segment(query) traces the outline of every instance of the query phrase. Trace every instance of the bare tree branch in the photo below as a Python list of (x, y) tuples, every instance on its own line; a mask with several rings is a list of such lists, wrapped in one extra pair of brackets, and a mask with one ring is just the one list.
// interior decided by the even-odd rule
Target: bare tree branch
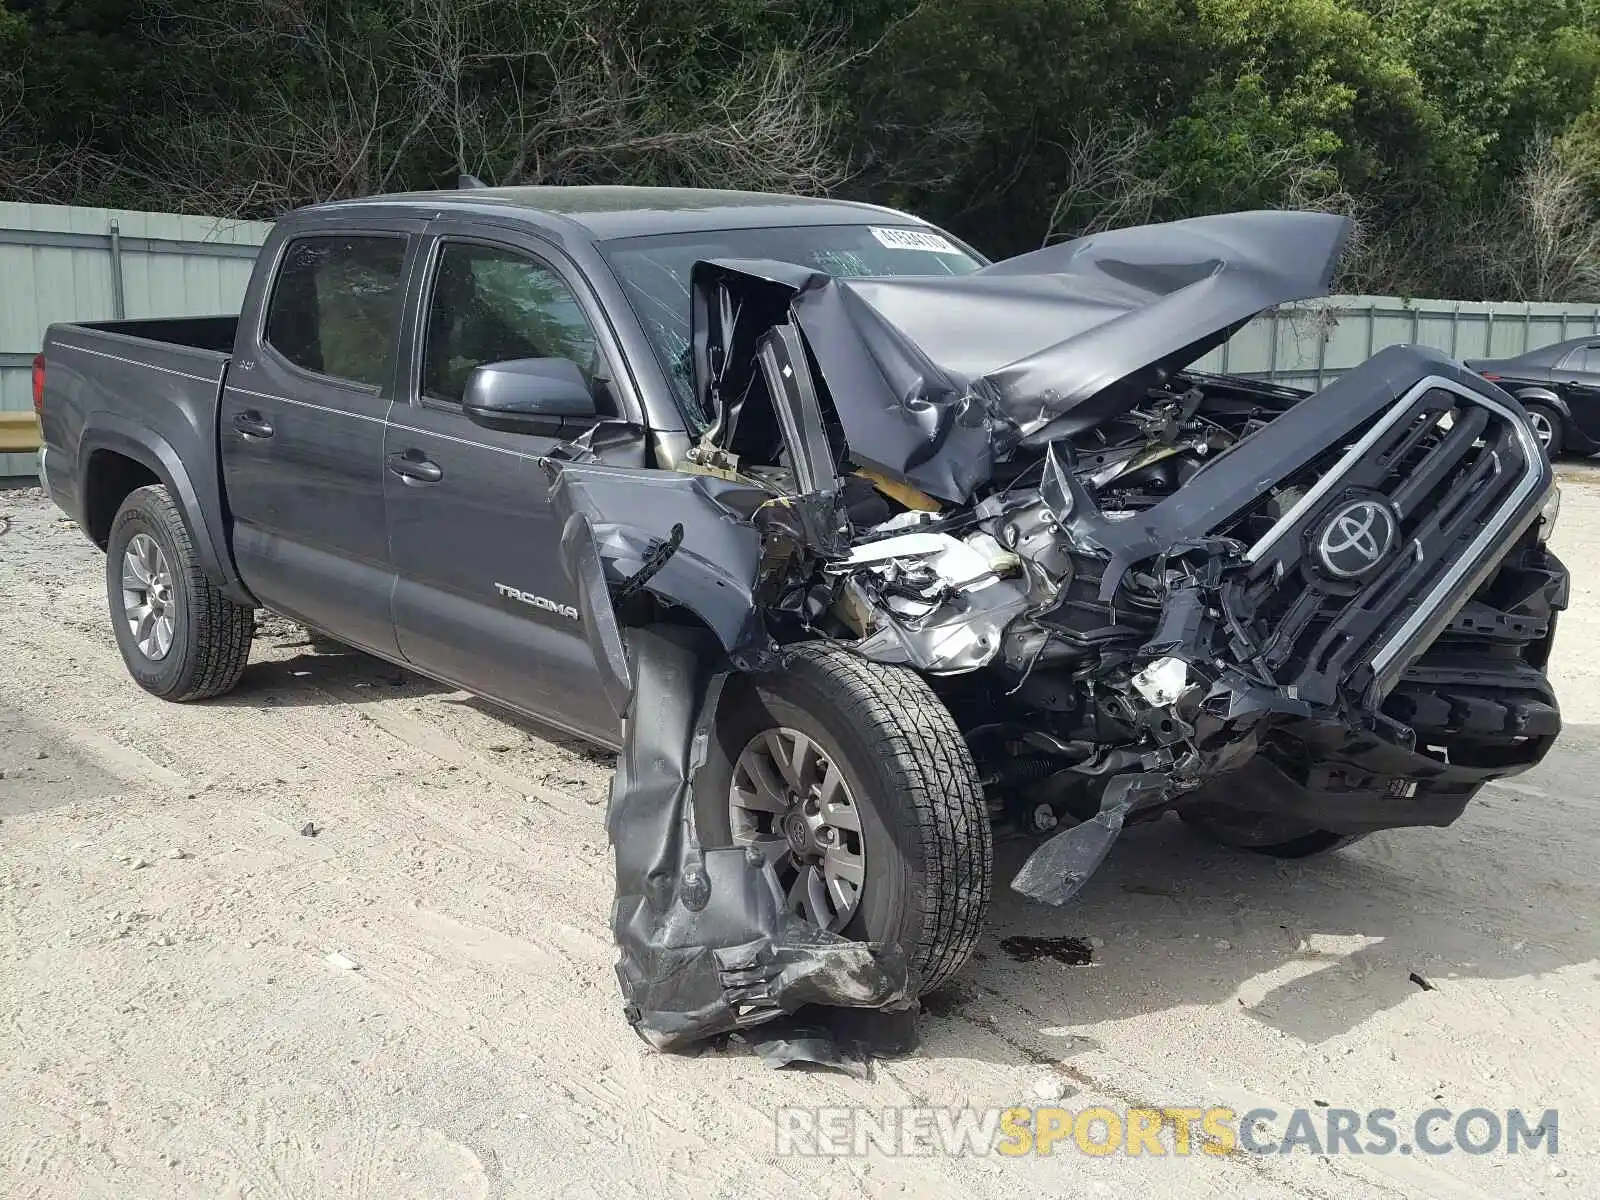
[(1141, 125), (1118, 128), (1092, 120), (1073, 130), (1066, 144), (1048, 143), (1063, 153), (1067, 167), (1041, 245), (1118, 226), (1148, 222), (1156, 204), (1168, 194), (1162, 181), (1141, 174), (1142, 158), (1152, 137), (1149, 128)]

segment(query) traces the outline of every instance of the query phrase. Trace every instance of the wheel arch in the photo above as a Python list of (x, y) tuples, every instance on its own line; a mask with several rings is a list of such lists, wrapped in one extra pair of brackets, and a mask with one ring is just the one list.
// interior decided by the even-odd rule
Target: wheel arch
[(1515, 389), (1512, 394), (1519, 404), (1525, 406), (1530, 403), (1535, 403), (1554, 409), (1564, 422), (1570, 423), (1572, 418), (1571, 410), (1568, 402), (1552, 389), (1540, 386), (1529, 386)]
[(166, 488), (176, 504), (203, 572), (237, 602), (255, 603), (236, 574), (225, 547), (219, 548), (210, 525), (188, 470), (178, 453), (157, 433), (113, 414), (97, 414), (94, 423), (86, 429), (80, 442), (77, 473), (83, 529), (103, 551), (116, 515), (127, 496), (139, 487), (158, 484)]

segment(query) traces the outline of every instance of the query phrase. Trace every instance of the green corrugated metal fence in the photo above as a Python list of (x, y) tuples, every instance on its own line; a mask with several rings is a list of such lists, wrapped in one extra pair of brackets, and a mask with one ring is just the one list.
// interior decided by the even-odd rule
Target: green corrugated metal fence
[(1200, 368), (1217, 372), (1252, 375), (1315, 390), (1390, 344), (1424, 344), (1457, 359), (1507, 358), (1547, 344), (1600, 333), (1600, 306), (1520, 302), (1477, 302), (1366, 296), (1340, 296), (1278, 309), (1255, 319), (1224, 346), (1201, 361)]
[[(32, 411), (30, 366), (50, 322), (209, 314), (238, 311), (257, 249), (271, 225), (170, 214), (0, 202), (0, 411)], [(33, 455), (0, 454), (0, 477), (31, 474), (35, 467)]]

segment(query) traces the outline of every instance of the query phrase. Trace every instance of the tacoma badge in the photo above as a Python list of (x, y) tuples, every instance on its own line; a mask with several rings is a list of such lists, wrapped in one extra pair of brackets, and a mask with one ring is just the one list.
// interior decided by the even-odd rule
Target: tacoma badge
[(580, 620), (580, 615), (575, 606), (560, 604), (545, 597), (497, 582), (493, 585), (500, 595), (530, 606), (537, 608), (574, 620)]

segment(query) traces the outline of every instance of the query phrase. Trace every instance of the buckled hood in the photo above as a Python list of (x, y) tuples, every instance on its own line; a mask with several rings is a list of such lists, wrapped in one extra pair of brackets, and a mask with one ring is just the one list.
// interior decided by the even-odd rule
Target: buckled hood
[(753, 339), (773, 323), (791, 319), (799, 326), (833, 401), (853, 461), (899, 477), (942, 501), (964, 502), (1020, 444), (1039, 443), (1095, 425), (1133, 406), (1149, 387), (1215, 348), (1257, 313), (1274, 305), (1326, 294), (1351, 225), (1347, 218), (1321, 213), (1262, 211), (1211, 216), (1096, 234), (1015, 257), (964, 276), (837, 279), (795, 264), (753, 260), (716, 260), (695, 264), (693, 332), (697, 387), (705, 412), (722, 412), (722, 400), (742, 394)]

